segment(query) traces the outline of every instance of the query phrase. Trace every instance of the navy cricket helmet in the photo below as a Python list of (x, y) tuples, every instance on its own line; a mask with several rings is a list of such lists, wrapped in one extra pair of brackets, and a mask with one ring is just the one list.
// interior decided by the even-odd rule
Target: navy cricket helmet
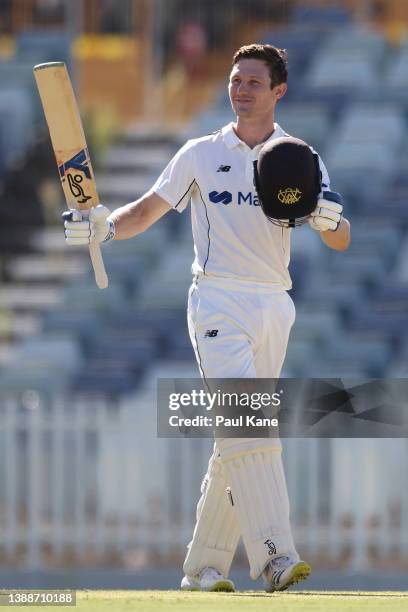
[(316, 207), (319, 194), (321, 190), (321, 174), (318, 157), (304, 141), (293, 137), (281, 137), (267, 142), (260, 150), (258, 160), (254, 162), (254, 183), (263, 212), (271, 222), (283, 227), (293, 227), (305, 223)]

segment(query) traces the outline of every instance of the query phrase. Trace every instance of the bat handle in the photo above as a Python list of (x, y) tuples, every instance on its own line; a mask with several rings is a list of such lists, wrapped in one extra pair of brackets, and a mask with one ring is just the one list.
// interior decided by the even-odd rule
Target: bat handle
[(94, 270), (96, 283), (99, 288), (103, 289), (108, 287), (108, 279), (105, 268), (100, 247), (99, 242), (92, 242), (89, 244), (89, 248), (92, 265)]

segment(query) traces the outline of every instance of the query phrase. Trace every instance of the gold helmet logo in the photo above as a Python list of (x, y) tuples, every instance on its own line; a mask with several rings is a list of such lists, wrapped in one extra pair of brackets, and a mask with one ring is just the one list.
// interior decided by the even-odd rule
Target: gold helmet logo
[(285, 204), (295, 204), (300, 200), (302, 193), (298, 188), (293, 188), (287, 187), (289, 188), (279, 190), (278, 197), (279, 201)]

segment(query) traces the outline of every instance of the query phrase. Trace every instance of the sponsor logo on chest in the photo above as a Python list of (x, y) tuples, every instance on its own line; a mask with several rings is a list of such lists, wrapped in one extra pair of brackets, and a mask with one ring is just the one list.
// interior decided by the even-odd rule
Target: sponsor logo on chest
[(210, 202), (217, 205), (222, 204), (226, 205), (233, 204), (241, 205), (260, 206), (260, 203), (257, 194), (251, 191), (247, 192), (239, 191), (234, 194), (229, 191), (220, 191), (213, 190), (208, 193), (208, 198)]

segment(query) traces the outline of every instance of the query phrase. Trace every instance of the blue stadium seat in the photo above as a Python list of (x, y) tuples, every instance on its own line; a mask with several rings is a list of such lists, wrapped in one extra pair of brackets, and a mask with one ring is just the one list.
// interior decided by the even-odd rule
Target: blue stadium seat
[(368, 95), (372, 91), (378, 87), (378, 73), (372, 61), (366, 58), (352, 57), (346, 61), (344, 57), (335, 55), (327, 55), (323, 53), (318, 55), (305, 76), (304, 83), (307, 83), (308, 88), (318, 90), (328, 89), (341, 91), (346, 88), (352, 88), (353, 93), (362, 91)]
[(63, 334), (41, 336), (26, 340), (17, 349), (15, 357), (11, 363), (4, 367), (0, 375), (0, 391), (24, 391), (31, 390), (51, 392), (63, 390), (71, 377), (83, 367), (83, 354), (78, 341), (67, 333)]
[(407, 316), (405, 312), (396, 314), (395, 313), (373, 312), (367, 308), (362, 311), (358, 309), (351, 318), (348, 324), (348, 329), (355, 331), (376, 332), (381, 329), (386, 334), (388, 334), (389, 338), (395, 342), (401, 337), (401, 330), (406, 328)]
[(408, 221), (408, 207), (406, 206), (407, 198), (406, 194), (397, 194), (393, 195), (392, 191), (388, 191), (386, 196), (378, 200), (376, 199), (368, 199), (364, 201), (359, 212), (363, 216), (365, 215), (387, 224), (392, 223), (395, 227), (406, 228)]
[(333, 127), (331, 114), (328, 106), (323, 103), (321, 104), (287, 102), (277, 107), (276, 120), (286, 132), (304, 140), (315, 148), (319, 153), (323, 153)]
[(171, 335), (167, 344), (167, 349), (163, 353), (166, 359), (180, 361), (195, 361), (195, 358), (189, 335), (187, 329), (187, 325), (185, 325), (183, 329), (175, 330)]
[(121, 334), (117, 334), (114, 332), (109, 333), (105, 331), (104, 335), (94, 340), (88, 349), (88, 353), (91, 358), (103, 361), (125, 360), (129, 363), (131, 363), (136, 367), (146, 367), (147, 364), (160, 355), (160, 346), (149, 339), (145, 339), (132, 337), (125, 337)]
[(369, 371), (371, 376), (376, 377), (384, 376), (385, 371), (392, 354), (392, 344), (384, 339), (371, 339), (360, 337), (356, 334), (344, 332), (340, 337), (328, 338), (329, 342), (325, 347), (323, 353), (328, 362), (339, 359), (347, 360), (360, 361), (366, 371)]
[(404, 141), (404, 137), (408, 126), (401, 107), (397, 104), (382, 104), (366, 102), (366, 103), (361, 102), (349, 106), (343, 115), (337, 127), (337, 135), (341, 140), (351, 144), (358, 142), (372, 143), (378, 141), (378, 117), (381, 116), (381, 125), (382, 135), (381, 142), (387, 147), (399, 148)]
[(171, 334), (172, 331), (176, 331), (186, 327), (186, 316), (185, 309), (173, 309), (167, 308), (162, 304), (158, 304), (156, 308), (152, 308), (147, 310), (129, 308), (126, 304), (123, 304), (122, 310), (118, 312), (115, 318), (115, 328), (119, 329), (140, 330), (147, 330), (156, 332), (163, 336)]
[(291, 102), (299, 102), (303, 104), (322, 104), (329, 109), (334, 123), (335, 123), (342, 114), (344, 110), (359, 94), (351, 88), (334, 86), (330, 87), (316, 87), (310, 84), (306, 74), (301, 81), (296, 83), (294, 87), (289, 86), (289, 90), (293, 90)]
[(326, 161), (330, 171), (331, 181), (341, 193), (359, 192), (365, 200), (374, 198), (379, 193), (383, 193), (393, 172), (396, 154), (392, 147), (387, 147), (381, 142), (373, 142), (361, 140), (353, 143), (347, 141), (339, 140), (333, 142), (326, 154)]
[(88, 343), (101, 334), (101, 330), (105, 328), (106, 322), (104, 318), (100, 313), (93, 311), (72, 310), (60, 306), (58, 309), (53, 309), (45, 313), (42, 325), (43, 331), (48, 334), (53, 333), (69, 333), (74, 337), (78, 338), (85, 347)]
[(316, 30), (317, 28), (325, 30), (330, 27), (343, 29), (351, 23), (352, 15), (348, 9), (339, 3), (339, 5), (323, 7), (299, 4), (294, 7), (291, 17), (293, 23)]
[(261, 34), (260, 41), (265, 44), (271, 44), (279, 48), (285, 49), (288, 55), (289, 71), (289, 79), (296, 83), (302, 72), (319, 50), (324, 42), (325, 38), (325, 32), (317, 37), (315, 31), (307, 29), (303, 25), (299, 26), (292, 26), (284, 30), (268, 31)]
[(72, 40), (70, 35), (65, 33), (46, 30), (27, 30), (18, 33), (16, 37), (16, 49), (17, 59), (31, 62), (32, 66), (37, 63), (57, 61), (64, 61), (69, 67), (71, 46)]
[(364, 282), (379, 283), (385, 278), (391, 266), (390, 261), (386, 261), (382, 253), (358, 253), (356, 248), (354, 253), (350, 250), (343, 253), (334, 253), (330, 259), (329, 267), (332, 277), (340, 280), (340, 282), (348, 281), (354, 284), (359, 284)]
[(352, 25), (354, 26), (340, 28), (335, 31), (326, 38), (324, 47), (322, 51), (326, 56), (331, 57), (338, 55), (344, 59), (351, 58), (364, 58), (369, 60), (376, 65), (377, 69), (382, 69), (382, 64), (387, 57), (388, 47), (385, 37), (380, 33), (368, 28)]
[(128, 394), (134, 391), (140, 384), (142, 375), (126, 369), (122, 363), (116, 364), (118, 367), (114, 368), (112, 363), (101, 366), (95, 366), (90, 363), (86, 367), (86, 372), (81, 373), (71, 379), (69, 383), (69, 387), (72, 392), (79, 393), (92, 393), (100, 395), (104, 397), (110, 396), (115, 398), (119, 396)]
[(302, 300), (310, 304), (314, 303), (326, 308), (329, 311), (333, 310), (339, 312), (343, 312), (348, 309), (351, 305), (362, 305), (367, 297), (367, 290), (363, 284), (353, 282), (353, 280), (346, 277), (341, 278), (330, 276), (324, 279), (319, 275), (317, 277), (314, 271), (309, 271), (309, 282), (305, 283), (304, 291), (301, 295)]
[(109, 284), (109, 290), (101, 290), (93, 283), (79, 284), (75, 282), (65, 288), (63, 294), (63, 303), (65, 307), (73, 310), (90, 311), (95, 311), (107, 314), (113, 314), (119, 310), (125, 302), (126, 296), (124, 288), (120, 285)]
[(390, 61), (388, 70), (384, 79), (384, 87), (380, 88), (380, 93), (385, 99), (390, 100), (398, 101), (404, 104), (406, 108), (407, 102), (407, 97), (406, 92), (408, 88), (408, 44), (403, 45), (397, 57)]
[(321, 346), (317, 339), (318, 338), (308, 338), (296, 337), (296, 333), (295, 331), (289, 342), (284, 364), (285, 370), (289, 370), (293, 377), (301, 377), (305, 370), (305, 364), (309, 364), (314, 362), (321, 352)]
[(372, 376), (372, 371), (363, 360), (348, 357), (346, 358), (338, 358), (334, 357), (329, 359), (324, 356), (320, 361), (316, 360), (306, 364), (302, 376), (318, 378), (333, 378), (354, 379), (370, 377)]
[[(109, 284), (123, 287), (126, 294), (133, 294), (137, 293), (139, 287), (147, 271), (152, 265), (152, 260), (146, 255), (141, 257), (128, 253), (115, 252), (115, 248), (109, 249), (103, 248), (103, 254), (105, 266), (109, 277)], [(93, 282), (94, 271), (90, 268), (87, 277), (90, 283)]]
[[(2, 161), (0, 171), (22, 154), (33, 136), (33, 118), (32, 105), (29, 94), (21, 87), (17, 84), (14, 85), (7, 80), (9, 76), (5, 75), (3, 81), (2, 70), (0, 61), (0, 82), (2, 82), (2, 87), (0, 91), (0, 134), (1, 140), (0, 144), (1, 152), (0, 156)], [(33, 82), (30, 82), (31, 88), (33, 88)]]

